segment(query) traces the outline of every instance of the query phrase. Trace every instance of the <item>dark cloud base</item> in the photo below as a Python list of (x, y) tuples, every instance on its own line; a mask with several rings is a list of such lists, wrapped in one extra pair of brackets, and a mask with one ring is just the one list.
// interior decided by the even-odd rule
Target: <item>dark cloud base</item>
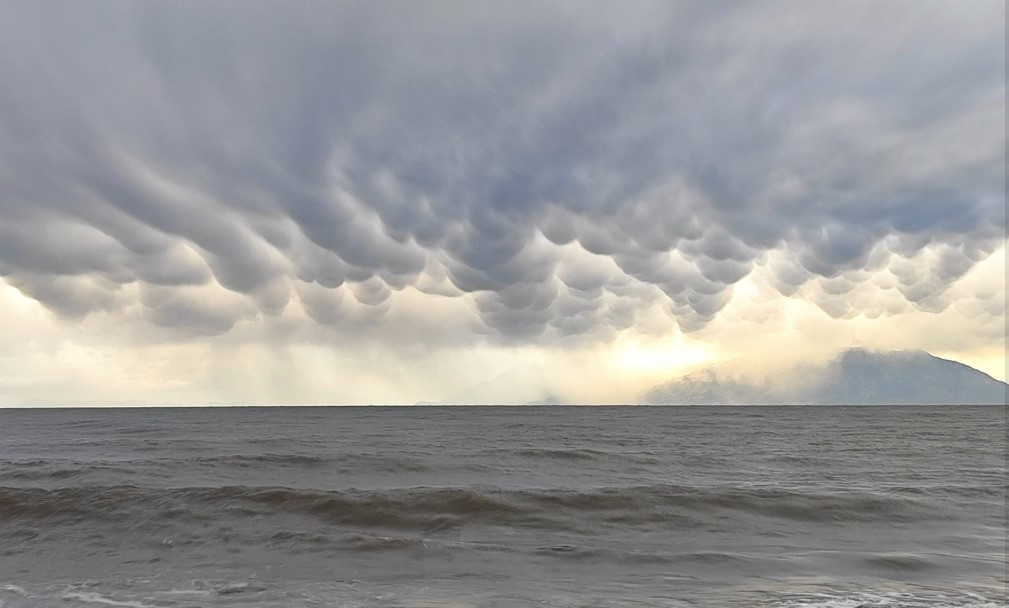
[(949, 287), (1005, 241), (1005, 5), (995, 1), (959, 5), (851, 3), (833, 7), (784, 2), (716, 6), (644, 3), (627, 12), (607, 3), (413, 3), (390, 8), (366, 3), (163, 3), (16, 3), (7, 5), (0, 32), (0, 276), (23, 292), (68, 319), (140, 304), (149, 323), (197, 334), (225, 333), (239, 321), (281, 314), (294, 298), (319, 325), (379, 323), (401, 290), (417, 289), (431, 299), (470, 297), (478, 323), (471, 331), (517, 341), (609, 334), (634, 325), (637, 313), (659, 302), (684, 331), (701, 330), (731, 301), (734, 286), (758, 267), (767, 267), (782, 298), (804, 291), (831, 316), (880, 313), (864, 296), (866, 282), (884, 274), (907, 307), (944, 310)]

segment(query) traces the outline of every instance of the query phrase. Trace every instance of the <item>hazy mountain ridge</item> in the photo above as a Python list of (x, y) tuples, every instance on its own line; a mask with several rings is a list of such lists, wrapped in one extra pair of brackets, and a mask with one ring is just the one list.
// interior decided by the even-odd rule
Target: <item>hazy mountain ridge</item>
[(939, 358), (922, 351), (875, 352), (862, 349), (851, 349), (841, 353), (822, 370), (805, 369), (793, 370), (793, 375), (804, 374), (805, 386), (797, 387), (794, 382), (777, 382), (764, 385), (739, 379), (712, 369), (704, 370), (658, 385), (643, 395), (641, 403), (680, 405), (746, 404), (760, 405), (777, 404), (843, 405), (847, 404), (884, 405), (947, 405), (951, 404), (980, 405), (1006, 404), (1008, 385), (964, 364)]

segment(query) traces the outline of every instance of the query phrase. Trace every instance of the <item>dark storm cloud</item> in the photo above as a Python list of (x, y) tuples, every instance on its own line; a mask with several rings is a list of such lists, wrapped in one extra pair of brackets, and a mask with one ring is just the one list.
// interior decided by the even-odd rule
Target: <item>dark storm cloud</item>
[[(825, 281), (814, 300), (835, 316), (863, 310), (848, 294), (867, 279), (855, 271), (895, 264), (896, 288), (909, 305), (941, 309), (943, 291), (1004, 240), (1004, 4), (992, 1), (954, 7), (940, 3), (811, 5), (787, 2), (720, 4), (638, 3), (629, 8), (607, 3), (265, 3), (10, 3), (0, 26), (0, 270), (10, 283), (65, 317), (123, 308), (126, 284), (139, 283), (146, 317), (155, 324), (206, 333), (224, 332), (240, 320), (281, 314), (294, 293), (314, 321), (339, 326), (346, 299), (384, 311), (394, 291), (412, 288), (443, 297), (469, 293), (487, 330), (516, 338), (612, 331), (633, 324), (636, 312), (660, 300), (686, 331), (704, 327), (731, 298), (732, 286), (770, 258), (776, 287), (788, 296), (813, 280)], [(228, 296), (208, 299), (194, 289), (217, 286)], [(564, 257), (575, 246), (588, 253), (575, 260)], [(924, 247), (943, 253), (918, 261)]]

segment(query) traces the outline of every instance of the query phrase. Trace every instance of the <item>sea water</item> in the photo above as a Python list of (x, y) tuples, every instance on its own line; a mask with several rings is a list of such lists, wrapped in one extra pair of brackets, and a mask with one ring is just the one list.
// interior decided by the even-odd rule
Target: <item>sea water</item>
[(540, 607), (742, 606), (751, 607), (990, 607), (1006, 605), (1006, 412), (1004, 407), (421, 407), (303, 408), (0, 409), (0, 607), (205, 607), (209, 606)]

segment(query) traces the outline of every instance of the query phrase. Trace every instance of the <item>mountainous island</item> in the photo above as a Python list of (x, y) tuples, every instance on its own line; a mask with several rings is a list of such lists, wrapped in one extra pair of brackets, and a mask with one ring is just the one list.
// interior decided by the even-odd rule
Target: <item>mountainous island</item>
[[(730, 364), (698, 371), (673, 379), (654, 387), (629, 402), (641, 404), (669, 405), (1006, 405), (1009, 385), (959, 362), (943, 359), (922, 351), (879, 352), (862, 349), (849, 349), (842, 352), (825, 365), (794, 366), (777, 377), (751, 380)], [(533, 366), (519, 366), (497, 377), (474, 385), (441, 401), (421, 402), (417, 405), (560, 405), (572, 404), (551, 390), (548, 374)]]
[(640, 402), (650, 404), (693, 405), (735, 404), (740, 405), (794, 405), (992, 405), (1007, 404), (1008, 385), (964, 364), (936, 357), (923, 351), (878, 352), (860, 349), (851, 349), (842, 352), (824, 368), (794, 369), (790, 372), (796, 378), (760, 383), (741, 379), (726, 370), (706, 369), (656, 386), (644, 394)]

